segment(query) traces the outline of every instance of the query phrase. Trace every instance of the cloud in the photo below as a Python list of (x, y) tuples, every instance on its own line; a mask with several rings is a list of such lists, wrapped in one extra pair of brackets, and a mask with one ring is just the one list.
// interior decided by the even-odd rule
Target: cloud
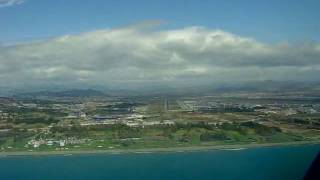
[(3, 7), (8, 7), (16, 5), (19, 5), (25, 2), (25, 0), (0, 0), (0, 8)]
[(172, 30), (152, 30), (134, 26), (115, 29), (108, 29), (75, 35), (68, 35), (40, 42), (31, 42), (18, 45), (0, 47), (0, 83), (10, 86), (35, 85), (53, 85), (72, 86), (76, 84), (110, 86), (121, 86), (126, 87), (138, 85), (143, 86), (158, 84), (163, 85), (172, 84), (177, 86), (182, 85), (212, 84), (268, 80), (318, 81), (320, 72), (320, 44), (315, 42), (306, 42), (298, 44), (283, 43), (275, 44), (267, 44), (248, 37), (243, 37), (220, 30), (201, 27), (189, 27)]

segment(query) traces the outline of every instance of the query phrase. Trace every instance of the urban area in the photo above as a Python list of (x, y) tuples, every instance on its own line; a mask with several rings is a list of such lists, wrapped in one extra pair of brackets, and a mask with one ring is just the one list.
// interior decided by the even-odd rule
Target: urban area
[(37, 93), (6, 97), (0, 97), (0, 151), (4, 152), (17, 151), (61, 151), (84, 150), (137, 149), (141, 148), (206, 146), (238, 144), (288, 143), (293, 142), (316, 142), (320, 140), (320, 97), (297, 93), (289, 94), (284, 94), (280, 92), (238, 93), (226, 93), (181, 96), (169, 95), (132, 96), (128, 97), (122, 96), (110, 96), (91, 90), (83, 90), (84, 93), (78, 96), (73, 93)]

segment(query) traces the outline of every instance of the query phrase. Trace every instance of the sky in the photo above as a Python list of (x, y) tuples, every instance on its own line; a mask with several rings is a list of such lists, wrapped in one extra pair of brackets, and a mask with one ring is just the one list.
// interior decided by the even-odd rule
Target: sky
[(230, 82), (245, 82), (270, 80), (279, 81), (319, 81), (320, 67), (320, 14), (319, 10), (320, 0), (264, 0), (225, 1), (203, 0), (199, 1), (183, 0), (142, 0), (138, 1), (124, 0), (111, 1), (107, 0), (0, 0), (0, 82), (2, 86), (15, 87), (35, 87), (55, 85), (68, 86), (94, 85), (123, 87), (152, 85), (156, 84), (171, 85), (187, 85), (210, 84), (214, 85)]

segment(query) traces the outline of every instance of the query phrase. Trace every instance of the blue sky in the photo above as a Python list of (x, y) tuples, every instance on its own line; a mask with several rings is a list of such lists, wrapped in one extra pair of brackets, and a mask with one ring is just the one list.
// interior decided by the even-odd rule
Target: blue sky
[(243, 36), (250, 37), (266, 42), (298, 41), (313, 40), (320, 41), (320, 0), (242, 0), (201, 0), (197, 1), (185, 0), (118, 0), (114, 1), (104, 0), (26, 0), (19, 5), (14, 5), (0, 8), (0, 42), (4, 43), (9, 42), (24, 41), (48, 38), (68, 34), (72, 34), (94, 30), (101, 29), (125, 26), (147, 20), (161, 20), (165, 22), (160, 28), (166, 29), (179, 28), (191, 26), (202, 26), (213, 29), (217, 28), (229, 32)]

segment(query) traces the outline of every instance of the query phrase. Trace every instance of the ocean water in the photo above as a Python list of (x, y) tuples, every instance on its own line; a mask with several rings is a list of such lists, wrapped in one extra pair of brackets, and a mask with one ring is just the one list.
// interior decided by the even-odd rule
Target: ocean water
[(0, 179), (19, 180), (67, 180), (71, 179), (80, 180), (87, 180), (108, 179), (112, 180), (123, 179), (138, 180), (142, 179), (159, 180), (194, 180), (245, 179), (250, 179), (265, 180), (263, 179), (282, 180), (288, 179), (290, 180), (301, 179), (317, 154), (320, 149), (320, 145), (303, 145), (304, 146), (268, 147), (254, 148), (235, 151), (219, 150), (196, 152), (186, 152), (130, 154), (99, 154), (63, 156), (46, 156), (6, 157), (0, 158)]

